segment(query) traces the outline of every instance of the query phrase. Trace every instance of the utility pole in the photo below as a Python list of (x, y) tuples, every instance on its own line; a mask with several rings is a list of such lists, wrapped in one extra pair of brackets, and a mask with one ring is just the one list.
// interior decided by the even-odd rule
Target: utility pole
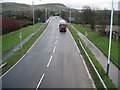
[(110, 29), (109, 42), (109, 48), (108, 53), (108, 57), (107, 70), (107, 76), (109, 76), (109, 70), (110, 58), (111, 49), (111, 45), (112, 33), (113, 20), (113, 11), (114, 5), (113, 0), (112, 1), (112, 5), (111, 12), (111, 16)]
[(70, 18), (69, 22), (71, 25), (71, 8), (70, 11), (70, 17), (69, 20)]
[(47, 7), (45, 10), (46, 16), (46, 21), (47, 19)]
[(35, 25), (34, 16), (34, 1), (32, 1), (32, 5), (33, 11), (33, 28), (35, 31), (35, 26), (34, 23)]
[(61, 11), (59, 11), (59, 15), (61, 18)]

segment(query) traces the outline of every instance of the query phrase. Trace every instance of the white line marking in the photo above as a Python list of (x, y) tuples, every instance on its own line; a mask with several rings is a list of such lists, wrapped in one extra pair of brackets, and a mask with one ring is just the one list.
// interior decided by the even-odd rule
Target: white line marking
[(53, 53), (55, 52), (56, 48), (56, 46), (54, 46)]
[[(88, 69), (86, 64), (81, 54), (80, 55), (81, 57), (86, 70), (89, 77), (91, 79), (93, 88), (96, 88), (93, 80)], [(76, 47), (79, 53), (80, 51), (74, 39), (69, 30), (67, 31), (71, 34), (70, 35), (72, 38)]]
[(58, 38), (56, 35), (56, 40)]
[[(26, 53), (28, 53), (33, 47), (37, 42), (43, 35), (45, 33), (46, 29), (44, 31), (40, 36), (30, 48)], [(43, 27), (44, 27), (44, 26), (43, 25)]]
[[(19, 59), (12, 67), (1, 76), (0, 77), (1, 78), (4, 76), (16, 66), (25, 56), (26, 55), (25, 53), (22, 57), (22, 58)], [(43, 35), (46, 31), (47, 28), (50, 23), (49, 23), (43, 32), (40, 36), (39, 38), (43, 36)], [(38, 40), (37, 38), (37, 40), (30, 48), (26, 53), (28, 53), (30, 50)]]
[(82, 56), (80, 54), (81, 57), (86, 70), (90, 79), (92, 79), (88, 70), (84, 60)]
[(0, 77), (1, 78), (4, 76), (16, 66), (25, 56), (27, 54), (24, 54), (20, 60), (19, 60), (7, 71)]
[(94, 83), (92, 84), (93, 88), (97, 88), (96, 87)]
[(57, 43), (57, 39), (55, 42), (55, 46)]
[(49, 66), (53, 56), (51, 56), (49, 61), (47, 65), (48, 68)]
[(45, 75), (46, 74), (43, 74), (37, 86), (36, 90), (38, 89), (41, 84), (42, 81)]

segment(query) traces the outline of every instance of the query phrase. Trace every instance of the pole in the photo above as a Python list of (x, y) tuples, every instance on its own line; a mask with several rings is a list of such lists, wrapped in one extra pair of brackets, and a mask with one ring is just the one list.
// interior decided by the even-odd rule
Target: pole
[(70, 10), (70, 25), (71, 23), (71, 8)]
[(59, 11), (59, 15), (61, 18), (61, 11)]
[(33, 11), (33, 27), (34, 31), (35, 29), (34, 23), (35, 25), (34, 16), (34, 1), (32, 1)]
[(22, 49), (22, 33), (20, 31), (19, 35), (20, 41), (20, 49)]
[(20, 39), (21, 45), (21, 50), (22, 48), (22, 36)]
[(113, 21), (113, 0), (112, 0), (112, 4), (111, 13), (111, 17), (110, 30), (109, 41), (109, 45), (108, 58), (107, 71), (107, 76), (109, 76), (109, 70), (110, 58), (111, 46), (112, 33), (112, 29)]
[(46, 21), (47, 19), (47, 7), (46, 9)]

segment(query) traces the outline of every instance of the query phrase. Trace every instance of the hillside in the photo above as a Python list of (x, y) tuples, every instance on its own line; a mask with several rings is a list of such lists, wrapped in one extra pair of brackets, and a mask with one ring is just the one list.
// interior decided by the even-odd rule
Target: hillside
[(37, 5), (36, 8), (45, 8), (57, 10), (63, 9), (67, 9), (69, 8), (64, 5), (65, 4), (55, 3), (51, 3), (49, 4)]
[[(22, 10), (27, 11), (28, 10), (32, 10), (32, 5), (22, 4), (18, 3), (4, 2), (6, 3), (0, 3), (1, 4), (2, 4), (2, 9), (3, 11), (8, 10), (17, 10), (15, 11), (19, 10)], [(67, 7), (63, 4), (56, 3), (53, 3), (49, 4), (45, 4), (39, 5), (35, 5), (35, 9), (39, 9), (38, 8), (42, 9), (46, 8), (51, 9), (56, 9), (54, 10), (59, 9), (59, 10), (62, 9), (68, 9), (68, 7)]]
[(7, 3), (0, 3), (1, 4), (2, 4), (2, 10), (30, 10), (31, 6), (29, 5), (23, 4), (15, 3), (5, 2)]

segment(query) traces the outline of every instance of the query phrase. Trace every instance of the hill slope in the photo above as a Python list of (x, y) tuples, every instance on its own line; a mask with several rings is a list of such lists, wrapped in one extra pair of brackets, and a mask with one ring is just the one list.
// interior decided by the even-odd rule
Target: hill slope
[[(1, 4), (2, 4), (2, 10), (24, 10), (24, 11), (28, 10), (32, 10), (32, 5), (22, 4), (18, 3), (4, 2), (6, 3), (0, 3)], [(65, 4), (56, 3), (53, 3), (49, 4), (45, 4), (39, 5), (35, 5), (35, 9), (39, 9), (37, 8), (44, 9), (46, 8), (51, 9), (56, 9), (54, 10), (59, 9), (67, 9), (69, 8), (64, 5)]]

